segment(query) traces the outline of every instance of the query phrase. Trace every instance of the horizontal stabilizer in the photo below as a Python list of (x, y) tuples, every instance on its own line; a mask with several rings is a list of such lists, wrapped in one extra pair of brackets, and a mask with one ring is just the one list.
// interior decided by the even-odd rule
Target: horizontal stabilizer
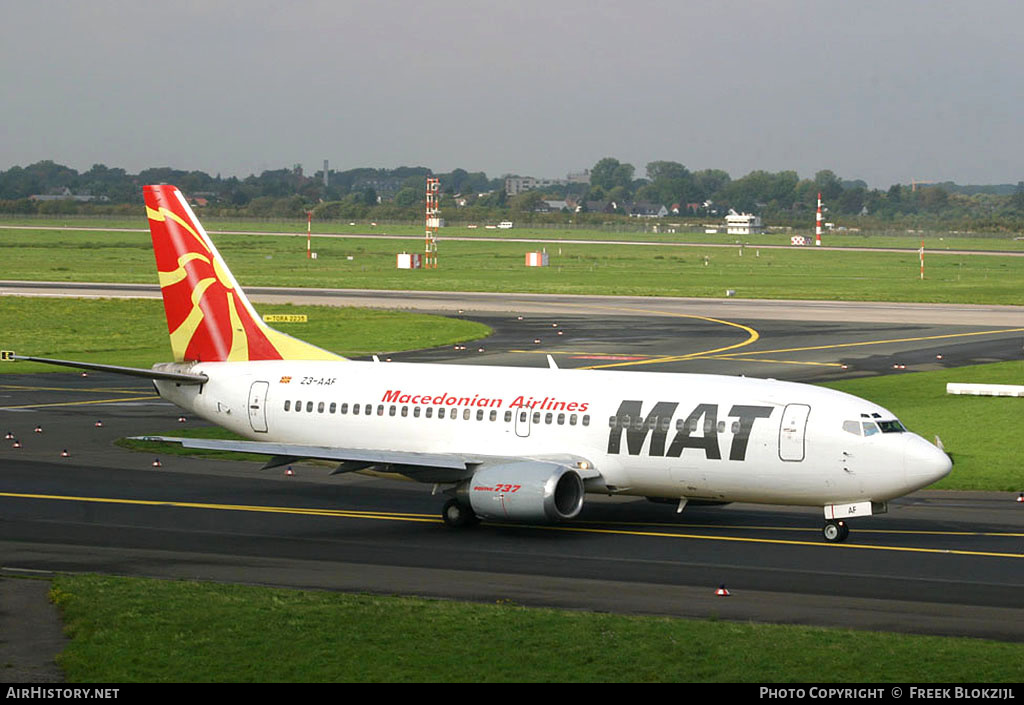
[(17, 360), (49, 364), (103, 372), (160, 380), (172, 381), (188, 385), (199, 385), (204, 384), (209, 380), (205, 374), (198, 374), (155, 369), (137, 368), (103, 364), (34, 357), (18, 355), (13, 355), (12, 359)]

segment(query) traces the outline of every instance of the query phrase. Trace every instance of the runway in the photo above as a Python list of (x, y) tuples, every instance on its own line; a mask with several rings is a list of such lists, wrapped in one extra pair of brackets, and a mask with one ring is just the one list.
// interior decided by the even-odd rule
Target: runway
[[(256, 471), (259, 464), (165, 456), (155, 468), (151, 456), (115, 448), (112, 441), (124, 436), (179, 431), (178, 409), (155, 398), (147, 384), (106, 375), (57, 374), (0, 376), (0, 432), (16, 432), (23, 448), (0, 443), (0, 562), (6, 575), (68, 570), (406, 594), (634, 613), (749, 620), (1023, 640), (1024, 510), (1006, 493), (920, 492), (892, 503), (890, 513), (857, 521), (847, 544), (827, 544), (820, 540), (821, 510), (757, 506), (689, 507), (679, 516), (674, 507), (632, 498), (589, 498), (580, 520), (558, 527), (483, 525), (467, 532), (447, 529), (439, 520), (440, 499), (426, 486), (355, 475), (328, 476), (329, 467), (295, 465), (295, 476)], [(857, 315), (794, 322), (771, 315), (778, 302), (764, 303), (765, 316), (699, 315), (659, 301), (539, 302), (487, 304), (466, 296), (461, 307), (446, 311), (490, 323), (496, 334), (464, 348), (396, 354), (393, 359), (496, 365), (546, 366), (549, 354), (560, 366), (745, 374), (811, 382), (857, 374), (903, 374), (894, 364), (915, 370), (1019, 357), (1024, 333), (997, 309), (990, 320), (975, 313), (970, 325), (936, 322), (931, 311), (919, 321), (857, 321)], [(732, 596), (716, 597), (717, 586), (726, 585)]]

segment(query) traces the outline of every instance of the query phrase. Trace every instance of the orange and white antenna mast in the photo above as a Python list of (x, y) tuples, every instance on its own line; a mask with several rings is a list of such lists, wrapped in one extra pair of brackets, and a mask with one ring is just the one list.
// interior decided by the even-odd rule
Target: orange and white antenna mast
[(821, 246), (822, 242), (821, 238), (822, 234), (822, 203), (821, 194), (819, 191), (818, 195), (817, 206), (815, 235), (816, 237), (815, 246)]
[(439, 179), (428, 177), (426, 181), (426, 221), (425, 244), (425, 253), (423, 261), (423, 268), (428, 269), (437, 268), (437, 236), (440, 225), (440, 213), (439, 202), (440, 192)]

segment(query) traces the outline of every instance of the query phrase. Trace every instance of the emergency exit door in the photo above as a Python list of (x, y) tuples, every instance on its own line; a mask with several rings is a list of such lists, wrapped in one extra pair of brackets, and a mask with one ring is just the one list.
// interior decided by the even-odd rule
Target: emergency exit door
[(266, 398), (269, 387), (269, 382), (261, 381), (257, 381), (252, 384), (250, 389), (248, 407), (249, 418), (252, 429), (256, 432), (262, 432), (264, 433), (268, 431), (266, 415)]
[(780, 423), (779, 442), (779, 456), (782, 461), (802, 461), (805, 456), (805, 438), (807, 422), (810, 410), (809, 405), (799, 404), (790, 404), (785, 407)]

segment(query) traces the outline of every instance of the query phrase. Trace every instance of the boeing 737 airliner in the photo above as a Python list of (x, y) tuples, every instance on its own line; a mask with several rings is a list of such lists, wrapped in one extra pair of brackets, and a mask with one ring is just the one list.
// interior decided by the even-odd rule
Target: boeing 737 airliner
[(710, 375), (412, 364), (351, 361), (271, 329), (259, 317), (178, 189), (164, 184), (143, 188), (175, 363), (156, 364), (153, 370), (42, 360), (151, 378), (163, 399), (251, 440), (240, 441), (163, 438), (193, 448), (247, 451), (272, 456), (264, 467), (275, 467), (304, 458), (336, 460), (338, 472), (379, 469), (445, 488), (444, 522), (455, 527), (480, 521), (559, 522), (577, 518), (587, 493), (640, 496), (679, 504), (743, 502), (824, 507), (826, 541), (844, 541), (848, 534), (847, 519), (886, 511), (887, 501), (926, 486), (949, 474), (952, 464), (946, 453), (904, 427), (891, 412), (864, 399), (819, 387), (769, 380)]

